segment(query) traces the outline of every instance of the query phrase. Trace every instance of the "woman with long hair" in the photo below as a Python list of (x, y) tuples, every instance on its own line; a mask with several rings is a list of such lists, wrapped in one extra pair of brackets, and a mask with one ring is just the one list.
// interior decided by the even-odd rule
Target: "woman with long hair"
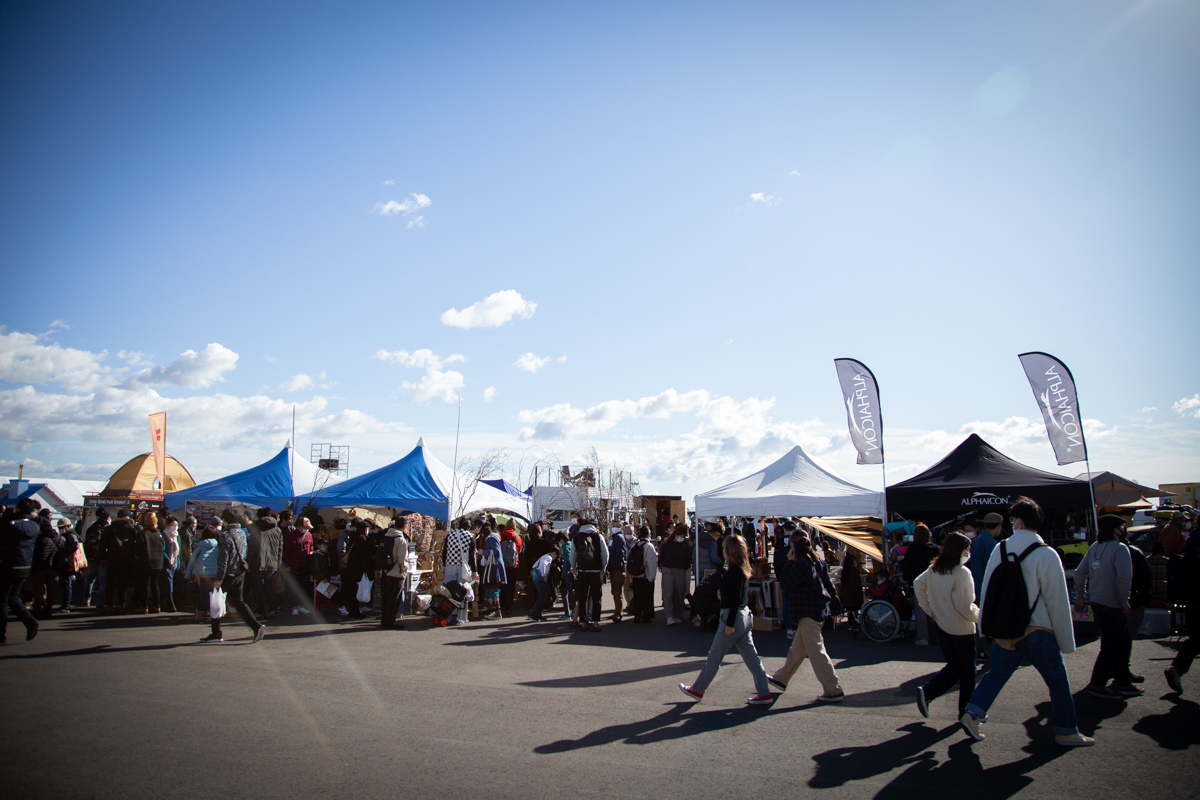
[(499, 619), (502, 613), (501, 593), (507, 579), (506, 568), (503, 561), (501, 535), (486, 524), (481, 527), (480, 533), (484, 540), (480, 560), (480, 579), (483, 597), (483, 619)]
[(683, 524), (673, 526), (660, 547), (658, 563), (663, 576), (662, 591), (662, 602), (668, 626), (683, 623), (684, 598), (688, 590), (689, 579), (692, 563), (692, 550), (687, 541), (688, 530)]
[(745, 540), (740, 534), (730, 534), (724, 541), (723, 552), (726, 568), (720, 583), (719, 593), (721, 604), (719, 618), (723, 625), (719, 625), (704, 667), (695, 681), (690, 685), (679, 683), (682, 692), (697, 701), (701, 700), (707, 687), (715, 677), (725, 656), (732, 647), (736, 646), (754, 680), (756, 695), (746, 701), (752, 705), (770, 705), (774, 700), (769, 690), (768, 679), (754, 644), (752, 633), (752, 619), (748, 606), (748, 584), (751, 573), (749, 554)]
[(825, 649), (822, 634), (823, 621), (832, 614), (840, 613), (841, 605), (828, 573), (825, 563), (819, 559), (807, 534), (797, 531), (791, 538), (791, 545), (785, 562), (779, 572), (780, 581), (788, 599), (788, 606), (791, 618), (789, 623), (796, 632), (784, 664), (769, 679), (771, 684), (783, 692), (796, 671), (807, 656), (823, 689), (817, 701), (829, 703), (841, 702), (845, 696), (832, 663)]
[(928, 703), (951, 688), (956, 682), (959, 686), (958, 717), (963, 715), (975, 689), (975, 626), (979, 616), (979, 609), (975, 603), (974, 581), (971, 573), (965, 565), (970, 557), (971, 541), (963, 533), (954, 532), (947, 535), (939, 554), (932, 564), (913, 581), (916, 599), (936, 630), (946, 666), (927, 683), (915, 689), (917, 706), (923, 717), (929, 718)]

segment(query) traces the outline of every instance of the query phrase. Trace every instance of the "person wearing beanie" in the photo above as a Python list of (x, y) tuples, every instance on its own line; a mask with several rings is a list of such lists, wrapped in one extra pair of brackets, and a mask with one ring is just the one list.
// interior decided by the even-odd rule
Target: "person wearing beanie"
[[(1076, 610), (1083, 611), (1086, 597), (1090, 601), (1101, 636), (1101, 646), (1095, 662), (1088, 690), (1093, 696), (1115, 700), (1142, 695), (1145, 691), (1133, 685), (1129, 666), (1132, 644), (1127, 628), (1127, 616), (1131, 611), (1130, 600), (1133, 572), (1130, 552), (1121, 539), (1125, 523), (1124, 519), (1115, 515), (1104, 515), (1098, 520), (1099, 532), (1097, 538), (1075, 571)], [(1108, 685), (1111, 677), (1113, 686)]]

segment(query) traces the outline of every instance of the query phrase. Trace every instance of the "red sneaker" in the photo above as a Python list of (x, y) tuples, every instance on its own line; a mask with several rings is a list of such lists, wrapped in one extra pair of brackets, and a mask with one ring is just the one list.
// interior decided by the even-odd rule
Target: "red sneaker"
[(769, 694), (748, 698), (747, 703), (751, 705), (771, 705), (775, 699), (773, 695)]
[(681, 691), (685, 694), (697, 701), (703, 700), (703, 693), (695, 691), (688, 685), (680, 683), (678, 686)]

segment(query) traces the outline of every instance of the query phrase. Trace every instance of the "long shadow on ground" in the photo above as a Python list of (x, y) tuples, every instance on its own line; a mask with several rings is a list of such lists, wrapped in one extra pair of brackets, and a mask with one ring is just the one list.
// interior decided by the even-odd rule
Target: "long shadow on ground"
[[(650, 719), (602, 728), (577, 739), (564, 739), (534, 748), (534, 753), (545, 754), (561, 753), (620, 742), (627, 744), (641, 745), (684, 738), (701, 734), (729, 729), (754, 722), (762, 717), (768, 710), (758, 707), (746, 707), (730, 709), (717, 709), (696, 713), (684, 713), (695, 707), (695, 703), (683, 702), (674, 705), (665, 712)], [(803, 705), (769, 712), (773, 715), (803, 710)]]

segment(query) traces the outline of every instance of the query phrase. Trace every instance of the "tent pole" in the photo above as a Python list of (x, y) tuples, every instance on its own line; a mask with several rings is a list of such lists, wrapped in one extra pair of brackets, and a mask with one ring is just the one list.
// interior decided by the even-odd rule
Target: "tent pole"
[(1096, 532), (1098, 535), (1098, 528), (1097, 509), (1091, 470), (1090, 467), (1090, 458), (1085, 458), (1085, 462), (1088, 474), (1088, 482), (1091, 501), (1091, 510), (1089, 524), (1089, 534)]
[[(693, 590), (698, 585), (700, 580), (699, 571), (699, 541), (701, 526), (701, 522), (697, 504), (698, 494), (693, 499), (695, 526), (694, 538), (693, 567)], [(686, 507), (685, 509), (685, 519), (686, 517)]]
[(448, 510), (447, 530), (449, 530), (454, 517), (454, 508), (453, 504), (454, 496), (454, 490), (458, 480), (457, 467), (457, 458), (461, 425), (461, 394), (458, 394), (458, 405), (456, 429), (456, 437), (450, 494)]

